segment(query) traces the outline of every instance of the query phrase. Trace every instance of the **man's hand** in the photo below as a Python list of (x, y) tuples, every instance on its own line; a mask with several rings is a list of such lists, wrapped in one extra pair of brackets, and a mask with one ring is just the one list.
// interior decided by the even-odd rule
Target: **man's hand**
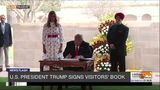
[(62, 52), (62, 48), (63, 44), (61, 42), (58, 53), (61, 53)]
[(67, 58), (71, 58), (72, 56), (73, 55), (69, 54), (65, 57)]
[(12, 43), (9, 43), (9, 47), (12, 47)]
[(110, 48), (112, 49), (116, 49), (114, 44), (110, 44)]
[(81, 55), (80, 55), (76, 57), (79, 59), (83, 59), (85, 57)]
[(62, 52), (62, 48), (60, 46), (58, 53), (61, 53)]

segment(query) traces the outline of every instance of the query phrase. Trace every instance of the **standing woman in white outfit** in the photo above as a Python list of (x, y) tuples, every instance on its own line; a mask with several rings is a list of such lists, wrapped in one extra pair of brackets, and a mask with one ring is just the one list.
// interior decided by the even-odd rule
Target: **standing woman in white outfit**
[(55, 11), (50, 11), (48, 15), (48, 19), (46, 24), (44, 24), (43, 29), (42, 41), (43, 45), (43, 52), (45, 55), (45, 59), (50, 60), (58, 60), (60, 57), (61, 59), (60, 54), (62, 52), (63, 40), (62, 28), (60, 24), (57, 21), (57, 17)]

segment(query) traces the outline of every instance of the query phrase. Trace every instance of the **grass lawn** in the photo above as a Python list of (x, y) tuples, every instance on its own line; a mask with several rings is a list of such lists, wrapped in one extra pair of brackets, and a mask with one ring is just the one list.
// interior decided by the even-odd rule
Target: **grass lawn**
[[(158, 85), (155, 85), (151, 86), (93, 86), (93, 90), (160, 90), (160, 87)], [(11, 86), (13, 87), (9, 86), (9, 87), (0, 86), (0, 90), (41, 90), (41, 87), (40, 86), (36, 86), (22, 87), (15, 87)], [(71, 86), (67, 89), (64, 88), (63, 90), (81, 90), (80, 86)], [(45, 90), (49, 90), (49, 86), (47, 86), (46, 85)], [(53, 90), (56, 90), (56, 87), (54, 87)]]
[(8, 78), (6, 77), (0, 77), (0, 83), (3, 82), (9, 81), (8, 80)]
[[(6, 86), (5, 82), (9, 80), (8, 79), (7, 77), (0, 77), (0, 88), (3, 86)], [(2, 89), (0, 89), (0, 90), (1, 90)]]

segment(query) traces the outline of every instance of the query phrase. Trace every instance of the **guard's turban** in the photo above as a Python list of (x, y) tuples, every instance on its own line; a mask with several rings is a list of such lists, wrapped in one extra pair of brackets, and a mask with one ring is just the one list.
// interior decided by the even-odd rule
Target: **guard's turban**
[(125, 16), (124, 15), (124, 14), (120, 12), (121, 13), (116, 13), (115, 16), (115, 18), (118, 16), (123, 20)]

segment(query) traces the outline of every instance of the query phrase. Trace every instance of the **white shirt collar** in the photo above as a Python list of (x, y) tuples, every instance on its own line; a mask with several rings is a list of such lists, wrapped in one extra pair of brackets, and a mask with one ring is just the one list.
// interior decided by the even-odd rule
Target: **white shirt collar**
[(1, 22), (2, 25), (5, 25), (5, 21), (4, 23)]
[(4, 35), (5, 31), (5, 23), (1, 23), (2, 32)]

